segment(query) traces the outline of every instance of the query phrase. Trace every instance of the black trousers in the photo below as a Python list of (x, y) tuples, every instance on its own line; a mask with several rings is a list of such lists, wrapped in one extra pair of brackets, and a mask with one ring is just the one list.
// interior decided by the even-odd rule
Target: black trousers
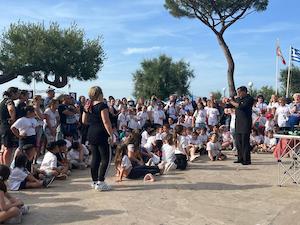
[(187, 166), (187, 159), (186, 155), (182, 154), (175, 154), (176, 158), (175, 162), (173, 162), (177, 165), (177, 169), (181, 170), (185, 170)]
[(235, 139), (236, 147), (238, 151), (238, 161), (240, 161), (246, 163), (250, 163), (251, 161), (250, 150), (251, 152), (250, 139), (250, 133), (236, 133), (235, 135)]
[(134, 167), (133, 167), (131, 171), (128, 176), (129, 179), (134, 179), (143, 178), (146, 174), (150, 173), (154, 175), (160, 172), (160, 168), (159, 170), (158, 166), (151, 166), (139, 165)]
[(92, 158), (91, 163), (91, 173), (92, 179), (94, 182), (99, 181), (104, 181), (105, 179), (106, 173), (107, 173), (111, 158), (111, 153), (109, 148), (109, 144), (107, 142), (100, 145), (91, 145)]

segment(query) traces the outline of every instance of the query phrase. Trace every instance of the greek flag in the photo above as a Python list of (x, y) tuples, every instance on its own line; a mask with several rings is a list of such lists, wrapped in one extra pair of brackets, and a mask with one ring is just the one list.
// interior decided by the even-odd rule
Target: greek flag
[(296, 49), (292, 47), (291, 50), (291, 60), (293, 61), (300, 62), (300, 50)]

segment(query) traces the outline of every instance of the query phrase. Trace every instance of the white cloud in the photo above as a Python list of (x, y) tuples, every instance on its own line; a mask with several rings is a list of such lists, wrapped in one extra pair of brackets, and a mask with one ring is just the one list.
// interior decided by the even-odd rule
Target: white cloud
[(157, 46), (152, 46), (154, 47), (142, 48), (128, 48), (124, 51), (123, 52), (124, 55), (141, 54), (148, 53), (150, 52), (157, 51), (161, 49), (161, 47)]

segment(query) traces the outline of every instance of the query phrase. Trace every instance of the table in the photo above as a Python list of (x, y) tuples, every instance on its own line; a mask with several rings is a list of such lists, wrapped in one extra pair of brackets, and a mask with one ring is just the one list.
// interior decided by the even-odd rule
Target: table
[(278, 145), (276, 146), (274, 154), (277, 159), (278, 165), (278, 185), (281, 186), (286, 183), (290, 180), (294, 183), (298, 185), (299, 185), (300, 181), (300, 136), (288, 135), (274, 134), (274, 137), (279, 139)]

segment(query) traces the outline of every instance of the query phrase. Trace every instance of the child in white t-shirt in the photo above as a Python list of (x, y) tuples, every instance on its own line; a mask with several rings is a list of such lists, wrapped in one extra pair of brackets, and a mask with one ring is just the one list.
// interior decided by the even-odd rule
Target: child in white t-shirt
[(230, 132), (226, 126), (224, 125), (220, 127), (219, 130), (221, 134), (222, 144), (221, 142), (222, 149), (224, 149), (231, 148), (233, 144), (233, 141), (232, 136)]
[(68, 168), (64, 168), (63, 166), (58, 167), (57, 162), (57, 158), (56, 154), (59, 153), (59, 149), (56, 142), (51, 142), (47, 145), (47, 149), (48, 151), (45, 155), (41, 164), (40, 170), (44, 172), (46, 175), (46, 176), (50, 177), (54, 176), (60, 179), (65, 179), (67, 178), (67, 174)]
[(266, 132), (266, 135), (264, 139), (264, 143), (259, 146), (259, 150), (263, 152), (271, 152), (271, 154), (274, 150), (276, 145), (277, 145), (277, 141), (275, 137), (274, 139), (273, 133), (274, 134), (272, 130), (270, 130)]
[(216, 134), (212, 134), (212, 135), (209, 142), (207, 144), (206, 150), (208, 151), (208, 155), (210, 160), (212, 161), (219, 160), (224, 160), (228, 157), (222, 153), (221, 152), (221, 145), (218, 140), (218, 135)]
[(177, 164), (177, 169), (184, 170), (186, 169), (187, 165), (187, 163), (188, 156), (187, 149), (188, 145), (187, 140), (185, 135), (184, 137), (185, 129), (182, 125), (176, 125), (173, 132), (173, 139), (175, 151), (176, 159), (175, 163)]
[(279, 98), (278, 103), (279, 101), (279, 105), (277, 109), (276, 110), (275, 118), (276, 118), (278, 126), (281, 127), (287, 127), (287, 122), (289, 118), (290, 113), (290, 109), (286, 103), (286, 99), (282, 97), (283, 98)]
[(156, 136), (155, 134), (156, 140), (163, 140), (163, 127), (159, 125), (158, 124), (156, 131)]
[(139, 125), (139, 129), (143, 129), (143, 128), (145, 125), (147, 120), (149, 120), (149, 117), (147, 112), (147, 108), (148, 107), (144, 106), (141, 108), (142, 109), (138, 111), (137, 116), (138, 121)]
[(134, 179), (143, 178), (149, 174), (155, 175), (156, 174), (162, 174), (164, 169), (163, 165), (156, 166), (152, 166), (140, 165), (133, 166), (132, 163), (127, 154), (127, 146), (125, 145), (119, 145), (116, 150), (115, 161), (115, 166), (117, 171), (116, 176), (117, 177), (116, 181), (118, 182), (122, 182), (123, 178), (125, 177), (129, 179)]
[(9, 179), (8, 186), (11, 191), (15, 191), (23, 189), (38, 188), (48, 187), (53, 181), (55, 177), (46, 178), (43, 180), (39, 180), (34, 177), (26, 168), (27, 161), (27, 157), (23, 154), (19, 154), (15, 159), (15, 166), (12, 170)]
[(123, 107), (121, 108), (121, 112), (118, 116), (118, 121), (117, 119), (118, 125), (118, 129), (121, 130), (122, 130), (122, 128), (125, 124), (127, 127), (129, 119), (129, 118), (127, 114), (127, 111), (125, 107)]
[(19, 140), (19, 148), (21, 148), (25, 145), (27, 144), (31, 144), (36, 145), (36, 133), (37, 121), (35, 118), (35, 111), (33, 107), (31, 106), (26, 106), (25, 111), (27, 116), (19, 118), (11, 127), (11, 129), (13, 133)]
[(188, 151), (190, 156), (189, 160), (192, 162), (196, 160), (196, 159), (201, 156), (200, 155), (195, 153), (200, 150), (201, 146), (201, 141), (198, 137), (198, 134), (195, 130), (193, 133), (192, 131), (192, 135), (191, 137), (188, 141)]
[(163, 122), (166, 118), (164, 111), (162, 109), (162, 105), (160, 104), (158, 104), (158, 108), (157, 109), (153, 111), (153, 117), (154, 125), (156, 125), (163, 126)]
[(166, 162), (167, 163), (174, 163), (176, 159), (175, 152), (175, 150), (172, 145), (173, 145), (173, 140), (172, 135), (168, 135), (165, 139), (162, 148), (162, 161)]
[(204, 108), (203, 102), (202, 104), (201, 102), (197, 104), (197, 108), (195, 112), (194, 113), (193, 118), (194, 116), (193, 121), (193, 127), (199, 128), (200, 127), (206, 127), (206, 123), (207, 113), (205, 109)]
[(184, 123), (187, 128), (189, 128), (193, 126), (193, 115), (192, 111), (187, 111), (186, 115), (185, 116), (185, 122)]
[(132, 130), (139, 129), (139, 125), (140, 127), (138, 119), (136, 115), (136, 110), (134, 109), (130, 109), (129, 111), (128, 124), (128, 128)]
[(219, 111), (216, 107), (216, 106), (213, 102), (209, 101), (208, 104), (208, 106), (206, 110), (207, 112), (208, 121), (208, 125), (210, 129), (211, 131), (213, 127), (218, 124), (219, 120), (219, 115), (220, 115)]
[(206, 127), (202, 127), (200, 128), (199, 128), (196, 130), (198, 134), (198, 139), (199, 139), (202, 146), (202, 147), (206, 147), (206, 145), (208, 141), (207, 129)]
[(270, 112), (266, 114), (266, 118), (267, 120), (265, 126), (265, 131), (269, 131), (271, 130), (273, 131), (275, 127), (276, 121), (275, 123), (274, 116), (271, 112)]
[(256, 129), (252, 129), (252, 132), (250, 136), (250, 144), (252, 147), (252, 152), (257, 152), (259, 148), (260, 145), (263, 144), (264, 140), (264, 138)]
[(73, 142), (72, 146), (70, 151), (68, 152), (67, 157), (71, 165), (71, 168), (74, 169), (83, 169), (87, 168), (88, 164), (89, 151), (88, 150), (84, 145), (82, 145), (78, 142)]

